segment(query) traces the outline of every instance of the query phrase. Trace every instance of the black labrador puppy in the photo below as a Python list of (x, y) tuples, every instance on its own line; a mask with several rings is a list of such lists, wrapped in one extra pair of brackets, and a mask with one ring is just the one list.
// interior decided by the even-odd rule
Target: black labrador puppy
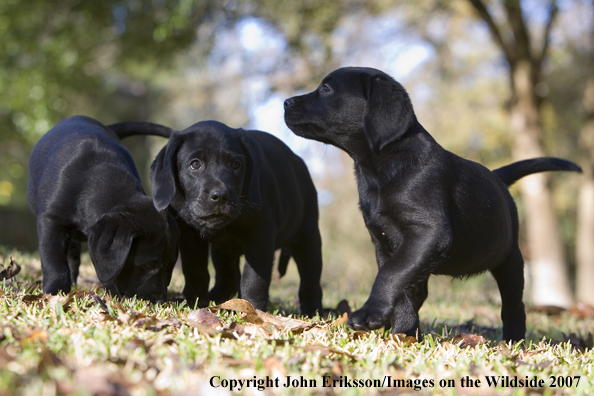
[[(280, 270), (282, 274), (291, 255), (296, 261), (300, 277), (299, 299), (302, 314), (312, 316), (322, 309), (322, 293), (320, 282), (322, 266), (320, 233), (318, 227), (317, 193), (305, 163), (277, 138), (265, 132), (233, 129), (217, 121), (204, 121), (172, 134), (167, 144), (157, 156), (151, 168), (152, 189), (155, 206), (159, 211), (169, 207), (175, 215), (181, 230), (180, 250), (185, 281), (184, 295), (192, 306), (197, 299), (201, 307), (207, 305), (210, 299), (218, 303), (227, 300), (239, 292), (241, 298), (249, 300), (257, 309), (267, 310), (270, 284), (275, 250), (282, 248)], [(208, 243), (210, 243), (212, 259), (216, 273), (214, 289), (208, 295)], [(245, 255), (245, 264), (242, 275), (239, 266), (241, 255)]]
[(387, 74), (373, 68), (341, 68), (327, 75), (316, 90), (308, 94), (287, 99), (284, 103), (286, 124), (297, 135), (337, 146), (347, 152), (354, 160), (359, 196), (359, 205), (375, 248), (379, 270), (367, 302), (349, 317), (348, 324), (355, 329), (376, 329), (390, 322), (394, 333), (417, 334), (419, 325), (418, 311), (426, 298), (428, 276), (433, 273), (465, 278), (489, 270), (496, 279), (502, 299), (503, 338), (517, 342), (525, 336), (525, 313), (522, 298), (524, 282), (523, 259), (518, 246), (518, 219), (515, 205), (507, 187), (520, 178), (532, 173), (553, 170), (581, 171), (577, 165), (560, 159), (542, 158), (518, 162), (491, 172), (480, 164), (459, 157), (443, 149), (417, 121), (411, 102), (404, 88)]
[[(172, 216), (166, 211), (156, 211), (151, 198), (144, 193), (138, 172), (130, 153), (119, 141), (117, 134), (97, 121), (84, 116), (76, 116), (61, 121), (40, 139), (33, 149), (29, 163), (29, 182), (27, 192), (27, 202), (36, 217), (43, 277), (43, 289), (45, 293), (69, 292), (72, 284), (76, 282), (80, 260), (80, 241), (88, 241), (88, 248), (99, 280), (115, 295), (141, 298), (157, 302), (166, 300), (168, 286), (178, 253), (179, 230)], [(129, 125), (122, 129), (122, 137), (135, 134)], [(147, 124), (140, 123), (135, 129), (147, 131)]]

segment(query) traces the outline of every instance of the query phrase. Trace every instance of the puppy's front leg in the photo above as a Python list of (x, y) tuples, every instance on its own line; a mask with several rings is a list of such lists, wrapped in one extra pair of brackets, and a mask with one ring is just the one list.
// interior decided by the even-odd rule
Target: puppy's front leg
[(64, 228), (56, 224), (51, 220), (43, 217), (39, 217), (37, 223), (37, 228), (39, 240), (39, 250), (41, 261), (43, 280), (43, 293), (56, 294), (61, 291), (65, 293), (70, 292), (72, 283), (67, 257), (70, 240), (69, 236)]
[(208, 288), (210, 280), (208, 270), (208, 242), (202, 238), (199, 231), (184, 222), (180, 219), (177, 220), (180, 231), (180, 239), (179, 243), (182, 266), (185, 282), (183, 293), (190, 307), (194, 307), (198, 299), (198, 307), (207, 307), (209, 303), (208, 294)]
[(217, 248), (213, 245), (211, 245), (211, 256), (215, 272), (215, 285), (209, 293), (209, 299), (217, 304), (222, 303), (230, 299), (239, 292), (241, 275), (239, 266), (240, 262), (240, 255), (236, 254), (230, 254), (221, 249)]
[(271, 281), (272, 271), (274, 256), (274, 232), (271, 232), (253, 239), (260, 243), (251, 244), (247, 249), (245, 255), (245, 263), (241, 277), (240, 294), (240, 298), (250, 301), (255, 308), (265, 311), (268, 309), (269, 289)]
[(443, 237), (417, 227), (416, 229), (407, 231), (402, 242), (394, 255), (381, 266), (374, 282), (370, 296), (362, 308), (351, 314), (347, 323), (351, 327), (358, 330), (367, 330), (380, 328), (390, 319), (393, 313), (411, 316), (410, 318), (400, 318), (392, 323), (400, 323), (410, 332), (408, 328), (418, 322), (418, 308), (414, 296), (409, 296), (407, 290), (413, 292), (415, 287), (432, 272), (439, 263), (440, 254), (447, 248)]

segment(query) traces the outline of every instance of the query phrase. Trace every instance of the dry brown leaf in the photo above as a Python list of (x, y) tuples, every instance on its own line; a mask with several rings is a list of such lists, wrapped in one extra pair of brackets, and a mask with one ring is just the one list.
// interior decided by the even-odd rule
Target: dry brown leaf
[(159, 331), (161, 330), (165, 327), (174, 327), (178, 328), (181, 326), (181, 322), (177, 319), (173, 317), (169, 317), (169, 318), (162, 320), (158, 320), (153, 324), (155, 325), (147, 326), (146, 329), (148, 330), (155, 331)]
[(415, 337), (411, 336), (407, 336), (406, 334), (402, 333), (396, 333), (394, 334), (390, 334), (389, 339), (396, 341), (397, 343), (401, 343), (407, 345), (411, 345), (417, 343), (418, 341)]
[(470, 334), (462, 333), (457, 335), (452, 339), (452, 343), (457, 345), (461, 348), (474, 347), (482, 343), (486, 343), (488, 342), (483, 336), (479, 335)]
[(27, 304), (35, 303), (41, 305), (39, 306), (44, 307), (47, 301), (50, 296), (49, 294), (28, 294), (24, 296), (23, 295), (22, 301)]
[(256, 325), (245, 325), (235, 322), (231, 322), (221, 330), (226, 331), (235, 334), (240, 337), (244, 335), (247, 335), (251, 337), (258, 336), (268, 338), (273, 334), (268, 328), (262, 326)]
[(199, 332), (202, 334), (208, 335), (212, 337), (221, 334), (222, 337), (229, 338), (237, 338), (231, 331), (218, 330), (211, 327), (194, 321), (194, 320), (186, 318), (185, 321), (192, 326)]
[(264, 322), (258, 314), (257, 310), (255, 309), (249, 301), (242, 299), (232, 299), (221, 304), (207, 308), (212, 311), (217, 311), (223, 309), (240, 312), (244, 314), (243, 319), (251, 323), (255, 324), (260, 325)]
[(92, 292), (90, 292), (90, 294), (96, 303), (99, 304), (105, 314), (110, 314), (109, 310), (106, 304), (96, 293)]
[(19, 265), (17, 261), (10, 257), (10, 263), (8, 267), (2, 271), (0, 273), (0, 281), (6, 279), (10, 279), (17, 275), (21, 270), (21, 266)]
[(594, 308), (590, 305), (583, 303), (578, 303), (574, 305), (569, 309), (569, 313), (579, 318), (579, 319), (592, 318), (594, 317)]
[(199, 310), (194, 310), (190, 312), (186, 317), (198, 323), (215, 328), (219, 328), (223, 327), (222, 323), (219, 318), (207, 309), (197, 309)]
[(287, 373), (286, 367), (282, 363), (279, 359), (274, 356), (271, 356), (265, 359), (263, 363), (266, 370), (271, 374), (276, 377), (280, 376), (285, 377)]
[(238, 359), (228, 355), (223, 355), (222, 358), (223, 364), (224, 364), (230, 367), (235, 367), (244, 365), (253, 366), (254, 362), (250, 360)]
[(223, 309), (240, 312), (244, 314), (243, 319), (255, 325), (258, 325), (264, 327), (272, 326), (280, 330), (284, 330), (296, 332), (300, 332), (315, 326), (315, 324), (295, 319), (274, 315), (255, 309), (249, 301), (241, 299), (233, 299), (219, 305), (207, 308), (210, 310), (216, 311)]
[(544, 305), (540, 306), (534, 306), (532, 310), (536, 312), (540, 312), (545, 314), (551, 316), (559, 315), (560, 314), (566, 310), (565, 308), (551, 305)]
[(48, 338), (48, 334), (45, 330), (33, 329), (27, 329), (25, 332), (25, 338), (23, 338), (22, 342), (25, 343), (32, 343), (39, 340), (43, 342), (46, 342)]
[(342, 316), (343, 317), (341, 317), (337, 319), (332, 322), (333, 325), (338, 325), (346, 323), (348, 320), (348, 313), (346, 312), (344, 312)]

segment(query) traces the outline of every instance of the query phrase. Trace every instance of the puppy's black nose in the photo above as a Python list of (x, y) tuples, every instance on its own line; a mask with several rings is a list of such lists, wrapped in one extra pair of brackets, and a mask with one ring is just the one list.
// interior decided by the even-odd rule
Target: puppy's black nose
[(227, 192), (221, 189), (215, 189), (211, 191), (210, 195), (210, 199), (213, 201), (219, 201), (222, 203), (226, 202), (228, 200), (228, 196)]
[(291, 107), (294, 103), (294, 102), (293, 98), (289, 98), (284, 101), (284, 107), (286, 108)]

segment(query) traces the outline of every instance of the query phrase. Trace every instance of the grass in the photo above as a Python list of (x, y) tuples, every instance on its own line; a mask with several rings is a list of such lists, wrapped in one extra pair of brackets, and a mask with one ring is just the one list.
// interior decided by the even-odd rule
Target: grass
[[(420, 313), (425, 339), (418, 343), (382, 331), (358, 332), (346, 328), (336, 313), (310, 319), (311, 327), (303, 332), (265, 324), (256, 327), (236, 312), (223, 310), (215, 313), (226, 327), (235, 322), (260, 329), (260, 335), (236, 337), (224, 334), (209, 335), (185, 319), (193, 309), (180, 302), (157, 306), (135, 299), (114, 300), (94, 283), (86, 281), (94, 275), (88, 260), (82, 268), (78, 292), (69, 296), (42, 296), (40, 266), (38, 256), (3, 250), (0, 262), (6, 265), (10, 254), (22, 265), (22, 271), (15, 279), (2, 282), (0, 296), (0, 395), (223, 395), (232, 393), (273, 395), (294, 394), (388, 395), (430, 393), (435, 394), (594, 394), (593, 355), (588, 334), (594, 324), (593, 318), (581, 319), (568, 312), (550, 316), (529, 310), (527, 340), (514, 346), (500, 342), (501, 334), (497, 289), (489, 277), (479, 277), (463, 282), (437, 278), (431, 281), (429, 298)], [(271, 290), (272, 306), (276, 314), (295, 316), (298, 312), (296, 296), (298, 279), (293, 268), (286, 278), (274, 281)], [(345, 297), (354, 308), (363, 304), (368, 290), (325, 290), (324, 306), (334, 307)], [(481, 336), (488, 342), (464, 348), (461, 332)], [(177, 269), (171, 287), (174, 292), (182, 289), (183, 278)], [(529, 387), (514, 387), (501, 376), (528, 382)], [(488, 386), (487, 379), (498, 379), (499, 387)], [(388, 381), (397, 387), (376, 386)], [(288, 375), (294, 383), (284, 388)], [(551, 388), (552, 380), (563, 387)]]

